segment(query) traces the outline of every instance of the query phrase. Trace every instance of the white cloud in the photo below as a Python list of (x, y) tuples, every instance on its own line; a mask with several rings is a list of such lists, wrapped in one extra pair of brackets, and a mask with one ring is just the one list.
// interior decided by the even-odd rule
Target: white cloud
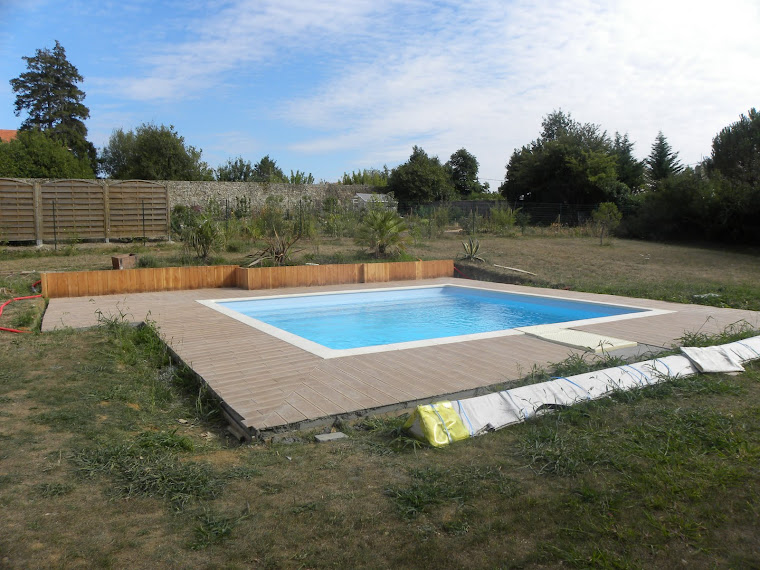
[[(407, 137), (407, 150), (399, 160), (405, 160), (415, 143), (444, 158), (463, 145), (479, 158), (483, 178), (501, 178), (510, 152), (538, 135), (541, 117), (560, 106), (583, 122), (594, 122), (611, 131), (629, 132), (640, 157), (646, 156), (658, 130), (662, 130), (686, 163), (693, 163), (709, 152), (712, 135), (755, 103), (750, 98), (760, 92), (760, 78), (751, 72), (753, 59), (760, 51), (758, 7), (748, 2), (700, 3), (636, 2), (587, 2), (528, 4), (483, 3), (458, 11), (445, 28), (405, 35), (391, 53), (379, 53), (375, 61), (354, 65), (315, 94), (292, 101), (283, 114), (327, 132), (323, 139), (301, 142), (294, 147), (303, 151), (348, 148), (366, 149), (367, 156), (375, 156), (384, 141)], [(333, 124), (345, 127), (338, 138), (330, 135)]]
[[(578, 121), (597, 123), (609, 131), (628, 132), (640, 157), (646, 156), (657, 132), (662, 130), (687, 164), (709, 153), (711, 137), (753, 105), (760, 90), (760, 76), (753, 72), (760, 49), (760, 8), (754, 0), (697, 1), (659, 0), (498, 1), (381, 2), (342, 0), (325, 4), (294, 0), (239, 0), (223, 4), (197, 2), (168, 24), (167, 34), (179, 39), (170, 44), (140, 44), (144, 54), (133, 76), (111, 82), (120, 96), (145, 102), (181, 100), (230, 90), (259, 73), (263, 81), (277, 81), (277, 72), (298, 74), (303, 61), (310, 61), (313, 85), (291, 80), (295, 91), (279, 100), (271, 118), (312, 133), (290, 143), (292, 151), (308, 155), (353, 152), (362, 168), (405, 161), (415, 143), (444, 159), (463, 145), (480, 159), (482, 178), (501, 179), (511, 151), (537, 137), (542, 116), (558, 108), (571, 112)], [(242, 111), (240, 122), (252, 120)]]
[(344, 45), (358, 32), (367, 31), (361, 25), (375, 10), (369, 1), (346, 1), (323, 4), (291, 0), (241, 0), (226, 4), (223, 8), (208, 14), (218, 4), (211, 2), (203, 15), (184, 22), (182, 35), (185, 39), (177, 43), (157, 45), (138, 62), (144, 73), (121, 79), (115, 87), (133, 98), (146, 101), (179, 97), (211, 89), (228, 74), (233, 76), (251, 66), (276, 66), (278, 60), (287, 59), (289, 52), (307, 54), (312, 50), (330, 52), (336, 44)]

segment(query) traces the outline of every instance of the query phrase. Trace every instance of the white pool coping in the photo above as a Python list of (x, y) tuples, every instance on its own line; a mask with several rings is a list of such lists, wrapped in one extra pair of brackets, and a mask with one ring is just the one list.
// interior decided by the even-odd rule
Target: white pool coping
[[(543, 330), (569, 329), (573, 327), (606, 323), (673, 313), (671, 310), (653, 309), (628, 304), (599, 302), (539, 294), (506, 291), (492, 288), (453, 284), (391, 287), (337, 291), (240, 297), (217, 299), (196, 299), (196, 302), (236, 320), (324, 359), (329, 359), (425, 347), (486, 339), (537, 333)], [(449, 287), (487, 291), (494, 293), (535, 297), (635, 309), (639, 312), (551, 324), (538, 325), (463, 335), (345, 349), (332, 349), (264, 322), (245, 315), (221, 305), (220, 303), (256, 300), (374, 292), (374, 291), (386, 291), (440, 288)]]

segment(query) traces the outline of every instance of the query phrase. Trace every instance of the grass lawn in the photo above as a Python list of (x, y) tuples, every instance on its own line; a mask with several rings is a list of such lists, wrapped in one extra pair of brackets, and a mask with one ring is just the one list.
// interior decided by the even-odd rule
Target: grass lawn
[[(760, 566), (760, 363), (737, 376), (709, 375), (673, 382), (581, 406), (439, 450), (416, 446), (400, 435), (398, 418), (376, 418), (341, 427), (351, 438), (318, 446), (309, 433), (290, 434), (283, 442), (240, 446), (227, 435), (216, 409), (185, 371), (172, 366), (154, 330), (107, 321), (94, 330), (21, 335), (0, 332), (0, 567), (134, 567), (313, 568), (318, 567), (575, 568), (744, 568)], [(760, 265), (756, 254), (618, 240), (602, 248), (594, 238), (530, 236), (515, 238), (480, 238), (491, 277), (509, 279), (522, 275), (492, 267), (495, 263), (535, 272), (527, 283), (760, 310)], [(108, 268), (116, 246), (80, 246), (54, 255), (15, 249), (0, 253), (0, 302), (14, 295), (26, 295), (39, 270)], [(319, 262), (357, 259), (356, 247), (348, 240), (306, 242), (300, 255)], [(0, 326), (34, 327), (44, 302), (26, 301), (10, 304), (0, 319)], [(448, 236), (411, 247), (409, 255), (428, 259), (457, 257), (462, 240)], [(168, 260), (180, 257), (178, 245), (128, 246), (124, 249)], [(247, 251), (218, 254), (223, 261), (239, 264)], [(563, 362), (562, 374), (577, 372), (585, 363)], [(462, 266), (463, 272), (484, 272), (484, 264)], [(539, 381), (552, 371), (535, 371), (529, 380)]]

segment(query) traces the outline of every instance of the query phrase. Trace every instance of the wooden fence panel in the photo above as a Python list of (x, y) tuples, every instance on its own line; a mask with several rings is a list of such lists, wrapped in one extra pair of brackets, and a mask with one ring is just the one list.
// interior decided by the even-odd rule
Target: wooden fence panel
[(138, 237), (157, 238), (164, 238), (169, 236), (168, 191), (166, 186), (158, 183), (147, 181), (131, 180), (109, 185), (108, 189), (109, 211), (109, 236), (113, 238), (134, 238)]
[(103, 239), (105, 235), (105, 208), (103, 187), (98, 182), (82, 180), (61, 180), (47, 183), (41, 185), (42, 231), (42, 239), (49, 240)]
[(0, 241), (28, 241), (35, 240), (35, 223), (34, 188), (32, 184), (11, 179), (0, 179)]

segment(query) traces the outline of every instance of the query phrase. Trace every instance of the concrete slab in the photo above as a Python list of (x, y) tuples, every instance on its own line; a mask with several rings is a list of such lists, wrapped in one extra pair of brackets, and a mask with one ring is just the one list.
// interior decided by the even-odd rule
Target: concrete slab
[(345, 433), (341, 432), (335, 432), (333, 433), (323, 434), (319, 434), (315, 436), (315, 440), (319, 443), (325, 443), (339, 440), (343, 439), (347, 439), (349, 437)]
[(545, 329), (539, 332), (535, 332), (527, 333), (539, 338), (567, 346), (583, 349), (599, 354), (625, 348), (631, 348), (637, 346), (637, 342), (617, 338), (606, 335), (603, 335), (570, 329)]

